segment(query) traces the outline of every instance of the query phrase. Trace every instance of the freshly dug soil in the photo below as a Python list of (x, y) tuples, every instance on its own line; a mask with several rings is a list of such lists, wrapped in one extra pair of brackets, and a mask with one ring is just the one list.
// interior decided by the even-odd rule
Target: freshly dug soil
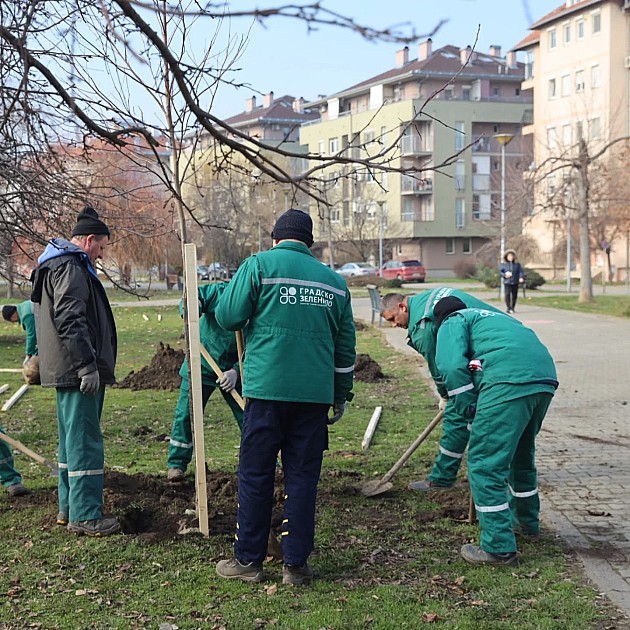
[(387, 378), (382, 371), (380, 365), (367, 354), (358, 354), (356, 358), (354, 375), (356, 380), (369, 383), (373, 383)]
[(137, 372), (132, 371), (128, 376), (113, 386), (120, 388), (127, 388), (135, 391), (151, 389), (166, 390), (173, 390), (179, 388), (181, 381), (179, 371), (185, 358), (185, 352), (181, 350), (176, 350), (160, 342), (156, 353), (151, 360), (150, 364)]

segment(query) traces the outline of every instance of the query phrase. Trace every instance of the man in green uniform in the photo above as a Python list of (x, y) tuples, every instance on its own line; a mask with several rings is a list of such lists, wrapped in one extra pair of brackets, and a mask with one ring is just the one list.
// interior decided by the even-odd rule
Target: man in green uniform
[[(344, 279), (314, 258), (309, 249), (313, 242), (311, 217), (305, 213), (292, 208), (279, 217), (272, 232), (275, 247), (245, 260), (226, 289), (216, 309), (217, 323), (229, 330), (240, 330), (247, 324), (243, 395), (247, 397), (242, 433), (238, 477), (238, 507), (234, 559), (219, 561), (216, 569), (221, 578), (261, 581), (270, 525), (277, 454), (281, 452), (286, 498), (282, 527), (283, 583), (293, 585), (311, 583), (314, 572), (307, 561), (314, 547), (316, 495), (324, 450), (328, 447), (328, 424), (341, 419), (347, 401), (351, 399), (355, 358), (355, 333), (350, 294)], [(328, 411), (332, 405), (334, 414), (329, 420)]]
[(468, 469), (471, 490), (481, 529), (481, 541), (479, 546), (468, 544), (462, 547), (461, 554), (464, 559), (475, 564), (513, 565), (518, 562), (514, 526), (526, 534), (535, 535), (539, 532), (539, 501), (535, 460), (535, 440), (558, 384), (553, 358), (533, 331), (507, 315), (483, 309), (469, 308), (457, 297), (445, 297), (434, 306), (434, 314), (437, 326), (436, 364), (449, 396), (459, 414), (469, 419), (472, 425), (469, 442)]
[[(231, 409), (240, 429), (243, 422), (243, 413), (230, 392), (234, 389), (241, 393), (238, 375), (238, 354), (235, 334), (220, 327), (215, 320), (215, 309), (227, 284), (221, 283), (202, 285), (198, 289), (200, 320), (200, 339), (202, 344), (224, 373), (221, 381), (202, 356), (202, 400), (204, 409), (212, 393), (218, 386), (227, 404)], [(181, 377), (180, 394), (171, 431), (167, 464), (168, 468), (167, 479), (172, 482), (183, 481), (186, 469), (192, 458), (193, 443), (192, 439), (189, 392), (188, 361), (185, 359), (180, 370)]]
[(454, 483), (468, 444), (470, 428), (468, 420), (457, 412), (453, 401), (449, 401), (445, 387), (435, 363), (435, 355), (437, 328), (433, 311), (434, 307), (443, 297), (454, 296), (462, 300), (467, 307), (483, 308), (492, 311), (500, 311), (463, 291), (446, 287), (439, 287), (413, 296), (404, 296), (398, 293), (391, 293), (383, 296), (381, 311), (383, 318), (395, 326), (408, 330), (407, 344), (424, 357), (440, 397), (439, 408), (444, 410), (438, 456), (427, 479), (410, 483), (409, 488), (416, 491), (429, 491), (450, 488)]
[(36, 328), (32, 302), (28, 300), (16, 305), (5, 305), (2, 309), (2, 313), (4, 320), (15, 323), (19, 323), (26, 332), (25, 357), (23, 362), (24, 366), (29, 361), (31, 357), (38, 354), (37, 343)]
[[(19, 472), (15, 469), (11, 448), (8, 444), (0, 439), (0, 482), (7, 491), (10, 496), (15, 497), (30, 494), (30, 491), (22, 484), (22, 477)], [(3, 428), (0, 428), (1, 433)]]
[(104, 447), (100, 424), (106, 385), (115, 382), (114, 372), (117, 352), (117, 333), (111, 308), (104, 288), (94, 268), (97, 260), (102, 257), (110, 237), (109, 229), (93, 208), (86, 206), (79, 216), (70, 241), (60, 238), (52, 239), (39, 259), (33, 282), (32, 300), (34, 304), (39, 346), (41, 385), (56, 388), (59, 441), (58, 524), (66, 524), (70, 532), (94, 536), (104, 536), (120, 531), (120, 525), (115, 518), (103, 517)]

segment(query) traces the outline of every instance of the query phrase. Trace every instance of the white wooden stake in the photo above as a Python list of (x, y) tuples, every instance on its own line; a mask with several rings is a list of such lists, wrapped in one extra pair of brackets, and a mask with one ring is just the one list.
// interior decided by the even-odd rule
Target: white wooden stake
[(5, 384), (0, 387), (0, 394), (4, 393), (5, 392), (9, 389), (9, 384)]
[(207, 489), (203, 416), (201, 362), (197, 272), (196, 270), (197, 262), (196, 244), (187, 242), (184, 246), (184, 276), (188, 323), (188, 338), (190, 354), (189, 360), (190, 366), (190, 380), (192, 407), (192, 419), (195, 465), (196, 498), (197, 512), (200, 532), (207, 537), (209, 533), (209, 528), (207, 498)]
[(373, 437), (382, 413), (382, 407), (378, 405), (375, 409), (367, 427), (364, 437), (362, 441), (362, 448), (364, 451), (368, 449), (370, 445), (371, 441)]
[(28, 389), (28, 384), (24, 384), (5, 402), (0, 411), (8, 411), (25, 393)]
[(12, 368), (0, 368), (0, 373), (22, 373), (23, 370), (22, 369)]

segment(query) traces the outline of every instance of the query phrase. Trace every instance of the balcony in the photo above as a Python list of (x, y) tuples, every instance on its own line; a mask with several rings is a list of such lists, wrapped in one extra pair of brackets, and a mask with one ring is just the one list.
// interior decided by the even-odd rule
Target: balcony
[(433, 180), (430, 178), (418, 178), (408, 175), (403, 175), (401, 185), (401, 194), (431, 194), (433, 191)]
[(409, 156), (420, 155), (433, 152), (429, 141), (421, 136), (417, 135), (404, 135), (401, 139), (401, 154), (404, 156)]
[(480, 192), (489, 192), (491, 189), (490, 174), (473, 174), (472, 179), (473, 187), (473, 191)]

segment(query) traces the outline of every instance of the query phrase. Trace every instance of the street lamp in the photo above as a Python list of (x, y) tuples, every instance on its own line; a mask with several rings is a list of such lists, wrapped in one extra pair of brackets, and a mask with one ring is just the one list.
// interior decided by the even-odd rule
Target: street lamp
[(378, 232), (379, 250), (379, 274), (382, 274), (383, 262), (383, 241), (384, 205), (385, 202), (379, 200), (378, 204), (379, 208), (379, 228)]
[[(495, 134), (494, 137), (501, 145), (501, 200), (500, 229), (500, 259), (499, 264), (502, 264), (505, 255), (506, 233), (506, 206), (505, 189), (506, 171), (505, 148), (515, 136), (511, 134), (503, 133), (501, 134)], [(504, 297), (505, 288), (503, 282), (500, 282), (500, 289), (501, 297)]]

